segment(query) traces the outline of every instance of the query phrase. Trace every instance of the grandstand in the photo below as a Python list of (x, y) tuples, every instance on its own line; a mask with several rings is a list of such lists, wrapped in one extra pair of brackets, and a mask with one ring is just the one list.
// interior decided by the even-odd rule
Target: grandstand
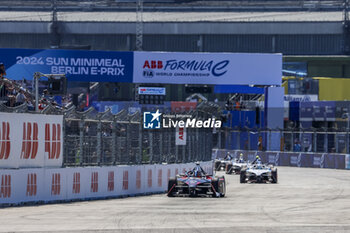
[[(191, 0), (144, 0), (145, 8), (147, 10), (163, 10), (167, 11), (177, 9), (182, 9), (194, 11), (218, 11), (216, 10), (225, 11), (230, 10), (236, 11), (249, 10), (270, 11), (281, 10), (285, 11), (292, 10), (338, 10), (343, 8), (343, 0), (303, 0), (289, 0), (285, 1), (277, 0), (201, 0), (197, 1)], [(51, 10), (53, 1), (59, 9), (74, 11), (79, 11), (82, 9), (92, 11), (118, 11), (129, 10), (135, 7), (136, 0), (102, 0), (98, 1), (86, 0), (77, 1), (67, 0), (12, 0), (1, 0), (1, 5), (0, 9), (11, 9), (15, 10), (19, 9), (26, 10), (42, 10), (44, 11)]]
[[(347, 33), (344, 28), (346, 5), (341, 1), (263, 1), (259, 0), (249, 1), (177, 1), (160, 3), (156, 1), (144, 1), (143, 10), (143, 50), (150, 51), (234, 52), (281, 53), (285, 55), (340, 55), (348, 53), (345, 37)], [(137, 18), (135, 1), (10, 1), (0, 0), (0, 29), (2, 33), (0, 40), (0, 48), (79, 48), (99, 50), (134, 51), (135, 47)]]

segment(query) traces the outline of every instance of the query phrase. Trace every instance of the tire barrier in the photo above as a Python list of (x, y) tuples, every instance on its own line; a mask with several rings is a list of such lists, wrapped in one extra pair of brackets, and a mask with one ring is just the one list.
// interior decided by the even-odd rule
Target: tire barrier
[(272, 164), (276, 166), (306, 167), (317, 168), (343, 169), (350, 169), (350, 155), (346, 154), (319, 153), (293, 152), (272, 152), (268, 151), (264, 152), (260, 151), (247, 151), (235, 150), (213, 149), (213, 158), (223, 158), (229, 151), (234, 158), (239, 156), (241, 152), (245, 160), (252, 161), (258, 155), (264, 163)]
[[(169, 178), (175, 176), (177, 172), (194, 168), (195, 163), (188, 163), (186, 164), (170, 164), (120, 166), (96, 167), (58, 168), (17, 169), (0, 169), (0, 206), (12, 205), (19, 205), (27, 203), (43, 203), (65, 201), (98, 199), (125, 196), (141, 195), (166, 192)], [(212, 161), (202, 162), (201, 165), (208, 173), (212, 174)]]

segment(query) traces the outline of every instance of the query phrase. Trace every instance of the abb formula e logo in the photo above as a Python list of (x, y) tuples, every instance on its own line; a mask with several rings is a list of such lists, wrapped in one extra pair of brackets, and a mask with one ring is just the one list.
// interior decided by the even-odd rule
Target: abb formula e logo
[(0, 198), (10, 198), (11, 196), (11, 175), (2, 175), (1, 178), (0, 196)]
[(27, 183), (26, 196), (36, 196), (37, 192), (37, 174), (35, 173), (31, 173), (27, 174)]
[(79, 194), (80, 192), (80, 174), (79, 172), (75, 172), (73, 175), (73, 186), (72, 190), (73, 194)]
[(98, 172), (92, 172), (91, 175), (91, 187), (90, 191), (94, 193), (97, 192), (98, 192)]
[(52, 176), (51, 193), (51, 195), (60, 195), (60, 191), (61, 187), (60, 182), (60, 173), (53, 173)]
[(47, 155), (48, 159), (57, 159), (60, 157), (61, 151), (61, 125), (59, 124), (45, 124), (45, 152)]
[(10, 126), (9, 122), (2, 122), (0, 125), (0, 159), (8, 159), (8, 158), (10, 154), (11, 147), (10, 134)]
[(153, 77), (156, 73), (152, 70), (158, 69), (164, 72), (160, 75), (183, 77), (187, 77), (191, 76), (193, 77), (204, 76), (202, 77), (211, 76), (216, 77), (224, 75), (228, 70), (228, 66), (230, 62), (229, 60), (221, 60), (193, 59), (186, 60), (182, 59), (179, 60), (175, 59), (171, 59), (169, 60), (145, 60), (143, 67), (143, 76)]
[(38, 151), (38, 123), (24, 122), (23, 125), (22, 147), (21, 154), (21, 159), (35, 159)]

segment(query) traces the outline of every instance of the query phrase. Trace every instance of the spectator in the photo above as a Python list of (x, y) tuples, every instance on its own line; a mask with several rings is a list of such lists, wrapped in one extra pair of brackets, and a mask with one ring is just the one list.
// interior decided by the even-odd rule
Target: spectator
[(0, 98), (2, 98), (6, 96), (6, 88), (4, 84), (0, 84)]
[(21, 89), (18, 94), (16, 96), (16, 104), (17, 106), (23, 104), (25, 101), (26, 103), (26, 98), (23, 91)]
[(43, 93), (41, 97), (44, 101), (49, 102), (54, 102), (54, 98), (50, 95), (47, 89), (44, 89)]
[(17, 95), (16, 91), (13, 86), (9, 85), (5, 85), (7, 86), (7, 94), (6, 92), (7, 97), (7, 101), (5, 105), (9, 107), (15, 107), (16, 99), (16, 95)]
[(9, 107), (15, 107), (16, 99), (17, 98), (13, 95), (8, 95), (8, 99), (5, 105)]
[(0, 78), (3, 79), (4, 77), (5, 75), (6, 77), (6, 72), (5, 67), (3, 63), (0, 63)]
[(300, 152), (301, 150), (301, 145), (298, 139), (296, 139), (294, 144), (293, 151), (296, 152)]
[(40, 99), (39, 104), (38, 106), (39, 110), (43, 110), (47, 105), (46, 104), (42, 99), (41, 101)]
[(305, 152), (312, 152), (312, 145), (307, 137), (305, 140), (305, 150), (304, 148)]
[(29, 111), (34, 111), (35, 109), (35, 108), (32, 102), (30, 97), (25, 99), (27, 100), (26, 101), (28, 108)]
[(10, 85), (8, 85), (8, 89), (7, 87), (8, 91), (7, 95), (10, 96), (10, 95), (15, 96), (17, 95), (17, 93), (14, 87)]

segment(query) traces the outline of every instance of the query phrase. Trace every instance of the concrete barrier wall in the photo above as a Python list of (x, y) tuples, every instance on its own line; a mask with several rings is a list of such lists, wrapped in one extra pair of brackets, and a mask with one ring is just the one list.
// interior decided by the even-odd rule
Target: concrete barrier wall
[(341, 169), (350, 169), (350, 155), (346, 154), (317, 153), (295, 152), (273, 152), (265, 151), (267, 152), (257, 151), (247, 151), (233, 150), (217, 149), (213, 149), (213, 157), (218, 158), (223, 158), (228, 151), (235, 157), (239, 156), (241, 152), (246, 160), (253, 161), (258, 154), (264, 163), (274, 164), (276, 166), (281, 166), (304, 167), (324, 168)]
[[(195, 163), (188, 163), (186, 164), (171, 164), (128, 166), (92, 167), (64, 168), (9, 169), (0, 169), (0, 205), (15, 204), (21, 204), (31, 202), (49, 202), (93, 199), (113, 197), (133, 195), (141, 195), (155, 193), (166, 192), (169, 178), (186, 170), (190, 170), (194, 167)], [(201, 166), (211, 175), (213, 170), (212, 161), (202, 162)]]
[(28, 168), (47, 167), (58, 168), (62, 167), (63, 155), (63, 115), (46, 115), (22, 113), (8, 113), (0, 112), (0, 168)]

